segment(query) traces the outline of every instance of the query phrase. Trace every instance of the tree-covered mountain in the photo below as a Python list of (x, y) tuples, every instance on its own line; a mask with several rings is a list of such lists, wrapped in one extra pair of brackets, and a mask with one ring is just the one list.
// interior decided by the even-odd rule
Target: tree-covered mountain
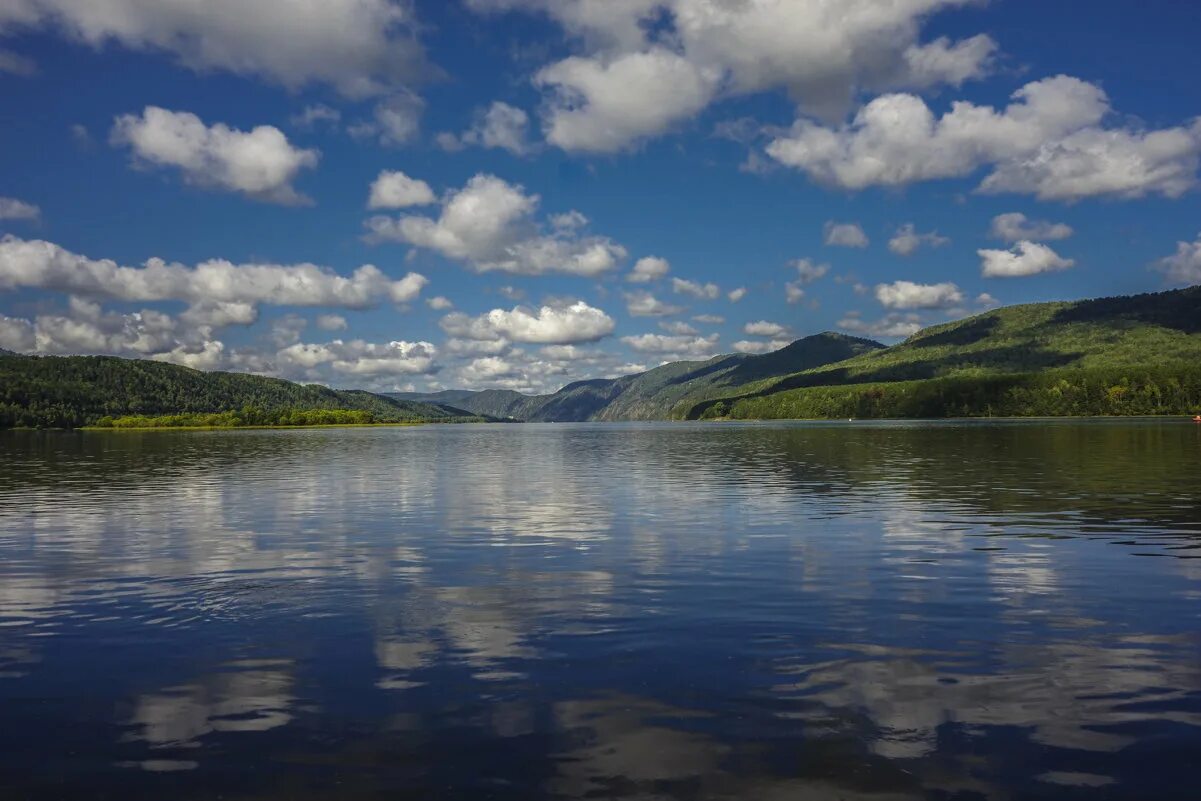
[(571, 383), (553, 394), (532, 396), (506, 390), (488, 390), (477, 392), (453, 390), (430, 394), (398, 393), (389, 396), (400, 399), (427, 402), (446, 402), (478, 414), (535, 422), (646, 420), (667, 419), (677, 405), (723, 395), (760, 379), (801, 371), (883, 348), (878, 342), (834, 333), (824, 333), (799, 340), (780, 350), (764, 355), (723, 355), (704, 361), (672, 362), (645, 372), (611, 379), (597, 379)]
[(271, 413), (287, 410), (354, 410), (370, 412), (374, 420), (381, 422), (449, 422), (474, 417), (473, 413), (446, 405), (400, 400), (362, 391), (340, 391), (317, 385), (305, 385), (254, 375), (219, 372), (207, 373), (168, 363), (97, 356), (42, 357), (0, 354), (0, 427), (79, 427), (109, 416), (234, 412), (249, 407)]
[(718, 417), (773, 418), (895, 416), (1119, 414), (1181, 414), (1201, 407), (1201, 286), (1187, 289), (1129, 297), (1022, 305), (993, 310), (970, 318), (924, 329), (900, 344), (843, 361), (752, 382), (729, 394), (675, 407), (672, 418)]

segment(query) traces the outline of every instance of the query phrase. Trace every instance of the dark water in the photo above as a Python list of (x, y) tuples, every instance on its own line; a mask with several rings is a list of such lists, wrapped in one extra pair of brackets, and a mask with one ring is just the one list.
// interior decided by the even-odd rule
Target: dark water
[(1197, 799), (1201, 759), (1201, 425), (1146, 423), (478, 426), (234, 433), (0, 434), (0, 797), (50, 799), (541, 799), (546, 798), (727, 799)]

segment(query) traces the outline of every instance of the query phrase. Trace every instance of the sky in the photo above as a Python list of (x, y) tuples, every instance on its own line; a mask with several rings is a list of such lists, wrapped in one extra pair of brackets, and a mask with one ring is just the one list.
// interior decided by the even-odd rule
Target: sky
[(414, 0), (0, 0), (0, 348), (37, 354), (108, 354), (379, 391), (500, 388), (548, 392), (577, 379), (633, 373), (668, 361), (774, 350), (801, 336), (832, 330), (894, 343), (923, 327), (1009, 304), (1150, 292), (1201, 283), (1201, 47), (1201, 4), (1185, 0), (940, 0)]

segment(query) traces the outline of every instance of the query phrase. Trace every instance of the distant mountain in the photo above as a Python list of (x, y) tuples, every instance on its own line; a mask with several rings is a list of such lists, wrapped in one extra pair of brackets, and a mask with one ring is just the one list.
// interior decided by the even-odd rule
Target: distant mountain
[(429, 394), (413, 393), (390, 393), (390, 397), (411, 401), (449, 403), (477, 414), (534, 422), (648, 420), (667, 419), (677, 406), (724, 394), (761, 379), (793, 373), (881, 349), (883, 345), (869, 340), (833, 333), (824, 333), (799, 340), (780, 350), (764, 355), (724, 355), (705, 361), (669, 363), (645, 372), (611, 379), (596, 379), (571, 383), (553, 394), (532, 396), (506, 390), (488, 390), (476, 392), (452, 390)]
[(317, 385), (305, 385), (254, 375), (217, 372), (207, 373), (176, 365), (153, 361), (94, 356), (44, 357), (0, 354), (0, 428), (16, 426), (39, 427), (75, 427), (90, 424), (105, 416), (174, 414), (192, 412), (226, 412), (252, 406), (269, 411), (288, 410), (341, 409), (370, 411), (379, 422), (447, 422), (471, 417), (475, 414), (444, 404), (400, 400), (362, 391), (340, 391)]
[(1201, 347), (1201, 286), (1141, 296), (1011, 306), (920, 331), (900, 344), (845, 360), (745, 384), (735, 391), (675, 409), (675, 418), (715, 417), (932, 416), (988, 414), (1173, 414), (1196, 410), (1201, 403)]

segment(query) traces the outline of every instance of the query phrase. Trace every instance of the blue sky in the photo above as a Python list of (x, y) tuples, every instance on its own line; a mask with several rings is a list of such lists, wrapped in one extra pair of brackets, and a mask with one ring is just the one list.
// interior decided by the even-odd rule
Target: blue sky
[(0, 348), (43, 353), (107, 353), (372, 389), (483, 387), (549, 390), (579, 378), (630, 372), (674, 359), (769, 350), (799, 336), (835, 329), (891, 342), (923, 326), (1005, 304), (1142, 292), (1201, 282), (1201, 218), (1196, 179), (1201, 156), (1200, 5), (1166, 0), (1080, 4), (1063, 0), (609, 0), (282, 0), (249, 10), (236, 0), (0, 0)]

